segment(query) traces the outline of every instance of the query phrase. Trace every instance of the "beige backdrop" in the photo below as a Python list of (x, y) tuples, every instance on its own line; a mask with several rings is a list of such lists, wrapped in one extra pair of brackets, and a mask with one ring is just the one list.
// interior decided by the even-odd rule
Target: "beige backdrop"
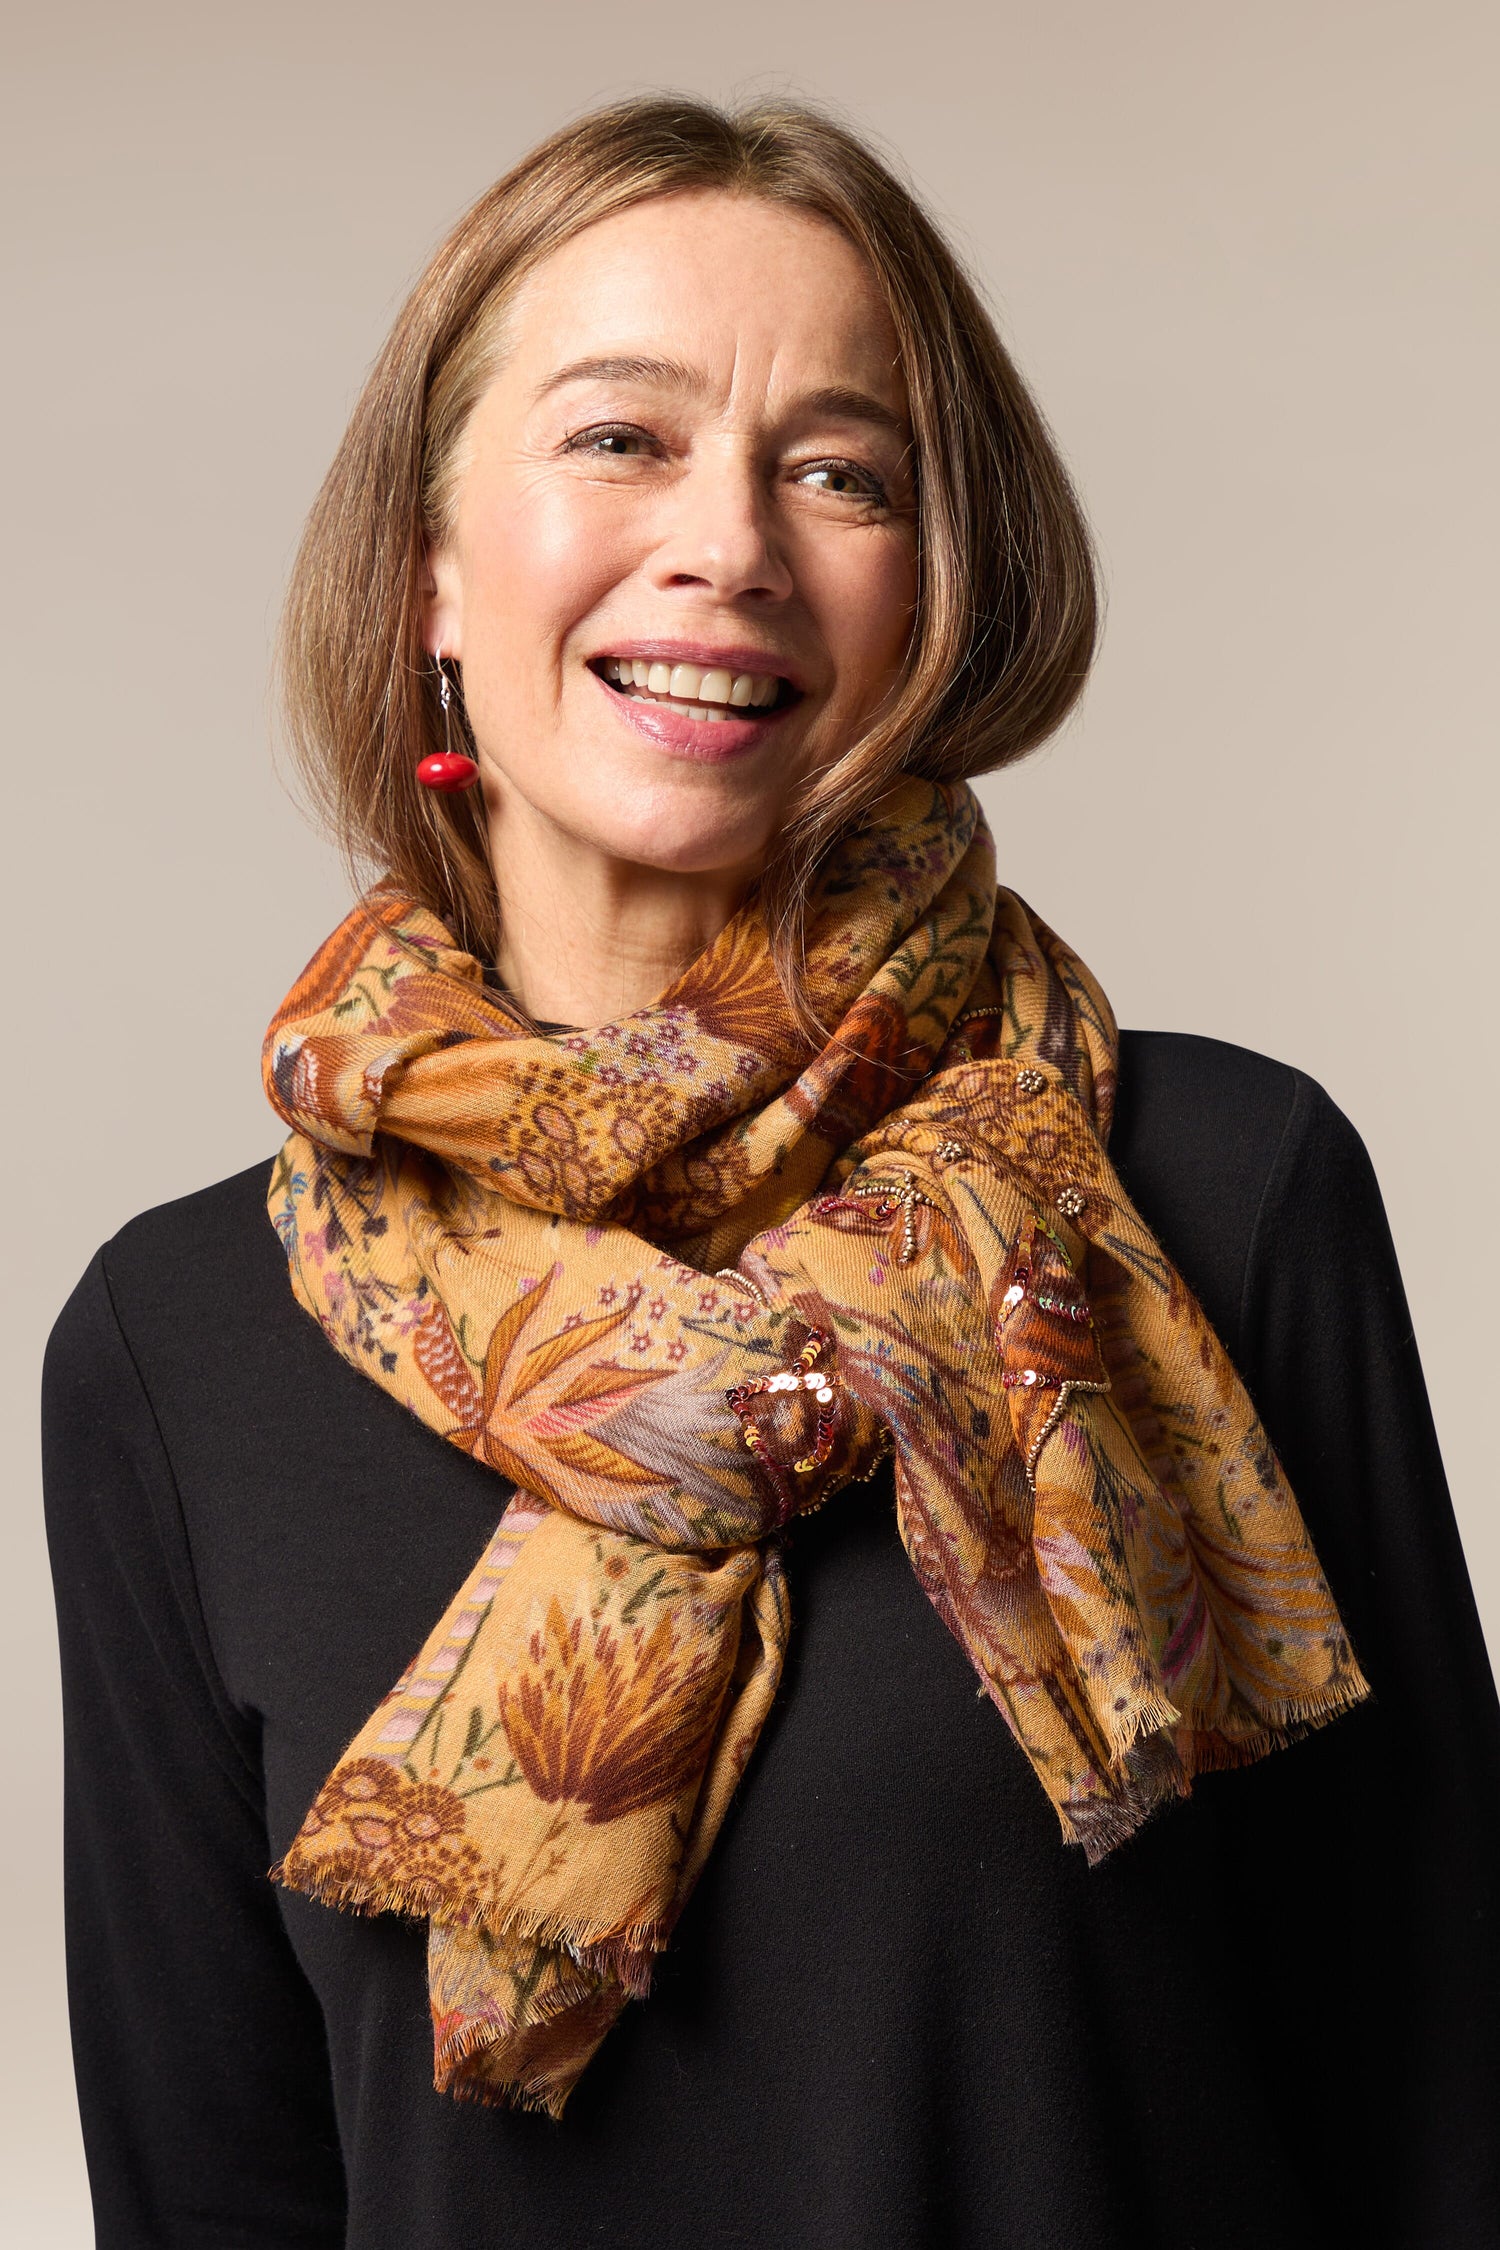
[(1493, 965), (1496, 310), (1483, 259), (1497, 191), (1495, 11), (1482, 0), (1133, 0), (816, 0), (566, 7), (261, 0), (254, 6), (52, 4), (8, 36), (8, 541), (7, 975), (5, 1375), (16, 1468), (6, 1489), (3, 1647), (13, 1709), (0, 1921), (7, 1935), (0, 2237), (33, 2250), (91, 2239), (66, 2063), (58, 1914), (59, 1755), (31, 1429), (43, 1333), (94, 1246), (136, 1210), (269, 1154), (277, 1135), (258, 1091), (257, 1047), (268, 1012), (341, 908), (340, 875), (288, 805), (271, 768), (266, 647), (296, 529), (403, 286), (452, 216), (545, 129), (603, 96), (662, 83), (713, 93), (783, 86), (833, 101), (898, 152), (975, 261), (1073, 462), (1097, 527), (1111, 590), (1109, 636), (1085, 713), (1048, 755), (986, 791), (1004, 871), (1100, 972), (1126, 1023), (1215, 1033), (1313, 1072), (1363, 1129), (1384, 1184), (1492, 1647), (1500, 1647), (1500, 1545), (1483, 1408), (1497, 1349), (1488, 1222), (1497, 1074), (1485, 976)]

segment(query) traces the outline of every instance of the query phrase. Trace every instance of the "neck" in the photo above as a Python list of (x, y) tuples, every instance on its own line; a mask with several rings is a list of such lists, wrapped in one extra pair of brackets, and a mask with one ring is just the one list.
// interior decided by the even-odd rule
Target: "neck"
[(751, 880), (750, 872), (679, 873), (627, 863), (556, 829), (526, 809), (506, 807), (502, 851), (499, 821), (490, 819), (490, 854), (499, 899), (501, 935), (495, 965), (506, 986), (533, 1019), (591, 1028), (648, 1007), (721, 932), (741, 903)]

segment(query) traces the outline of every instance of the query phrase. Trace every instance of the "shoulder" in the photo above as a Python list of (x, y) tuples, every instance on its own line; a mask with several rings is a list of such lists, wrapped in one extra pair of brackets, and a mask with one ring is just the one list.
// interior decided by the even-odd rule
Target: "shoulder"
[(285, 1262), (266, 1208), (273, 1164), (270, 1155), (262, 1162), (203, 1189), (151, 1209), (131, 1219), (99, 1253), (114, 1294), (143, 1307), (156, 1297), (167, 1293), (175, 1300), (216, 1290), (227, 1270), (235, 1274), (237, 1285), (255, 1287), (267, 1275), (285, 1289)]
[(1117, 1169), (1144, 1177), (1170, 1172), (1177, 1182), (1247, 1206), (1270, 1193), (1293, 1191), (1307, 1178), (1365, 1182), (1371, 1178), (1369, 1159), (1357, 1129), (1313, 1078), (1286, 1063), (1229, 1043), (1190, 1034), (1126, 1030), (1121, 1035), (1120, 1083), (1110, 1147)]
[(1269, 1239), (1281, 1240), (1281, 1219), (1294, 1213), (1301, 1233), (1336, 1230), (1355, 1220), (1364, 1232), (1384, 1233), (1384, 1216), (1368, 1157), (1357, 1131), (1315, 1080), (1285, 1063), (1223, 1041), (1180, 1033), (1126, 1031), (1121, 1036), (1120, 1085), (1109, 1152), (1126, 1188), (1232, 1349), (1238, 1342), (1253, 1274)]
[(266, 1208), (272, 1160), (135, 1217), (100, 1249), (56, 1321), (47, 1351), (50, 1392), (134, 1381), (157, 1403), (160, 1393), (193, 1386), (210, 1366), (252, 1365), (281, 1336), (311, 1325), (297, 1309), (287, 1282), (285, 1260)]

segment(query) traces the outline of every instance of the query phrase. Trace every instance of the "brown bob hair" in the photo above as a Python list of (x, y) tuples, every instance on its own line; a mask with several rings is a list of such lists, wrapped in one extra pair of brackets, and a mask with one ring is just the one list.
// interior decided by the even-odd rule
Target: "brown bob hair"
[(1015, 761), (1056, 729), (1081, 692), (1095, 646), (1099, 608), (1091, 543), (1077, 498), (1042, 418), (963, 267), (911, 193), (849, 130), (811, 108), (778, 100), (728, 112), (688, 98), (651, 96), (601, 108), (551, 135), (477, 201), (439, 247), (410, 294), (372, 371), (308, 520), (291, 578), (280, 640), (280, 672), (291, 741), (313, 801), (357, 867), (380, 873), (441, 916), (466, 950), (494, 959), (499, 913), (480, 806), (473, 796), (434, 801), (413, 778), (417, 760), (443, 745), (436, 670), (424, 644), (424, 570), (428, 545), (441, 540), (463, 430), (496, 365), (504, 308), (522, 276), (596, 220), (651, 197), (704, 189), (759, 197), (829, 221), (863, 253), (883, 290), (897, 336), (913, 424), (918, 502), (918, 607), (901, 684), (868, 732), (804, 788), (759, 885), (782, 980), (798, 1012), (802, 900), (825, 851), (904, 771), (950, 781)]

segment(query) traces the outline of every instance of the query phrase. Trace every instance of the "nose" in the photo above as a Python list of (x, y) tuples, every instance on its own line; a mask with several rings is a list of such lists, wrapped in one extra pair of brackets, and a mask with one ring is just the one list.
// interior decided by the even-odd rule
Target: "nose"
[(787, 600), (793, 590), (793, 576), (782, 546), (773, 503), (761, 467), (746, 447), (729, 445), (699, 450), (673, 484), (663, 536), (654, 556), (652, 574), (660, 588), (704, 592), (723, 602), (773, 603)]

